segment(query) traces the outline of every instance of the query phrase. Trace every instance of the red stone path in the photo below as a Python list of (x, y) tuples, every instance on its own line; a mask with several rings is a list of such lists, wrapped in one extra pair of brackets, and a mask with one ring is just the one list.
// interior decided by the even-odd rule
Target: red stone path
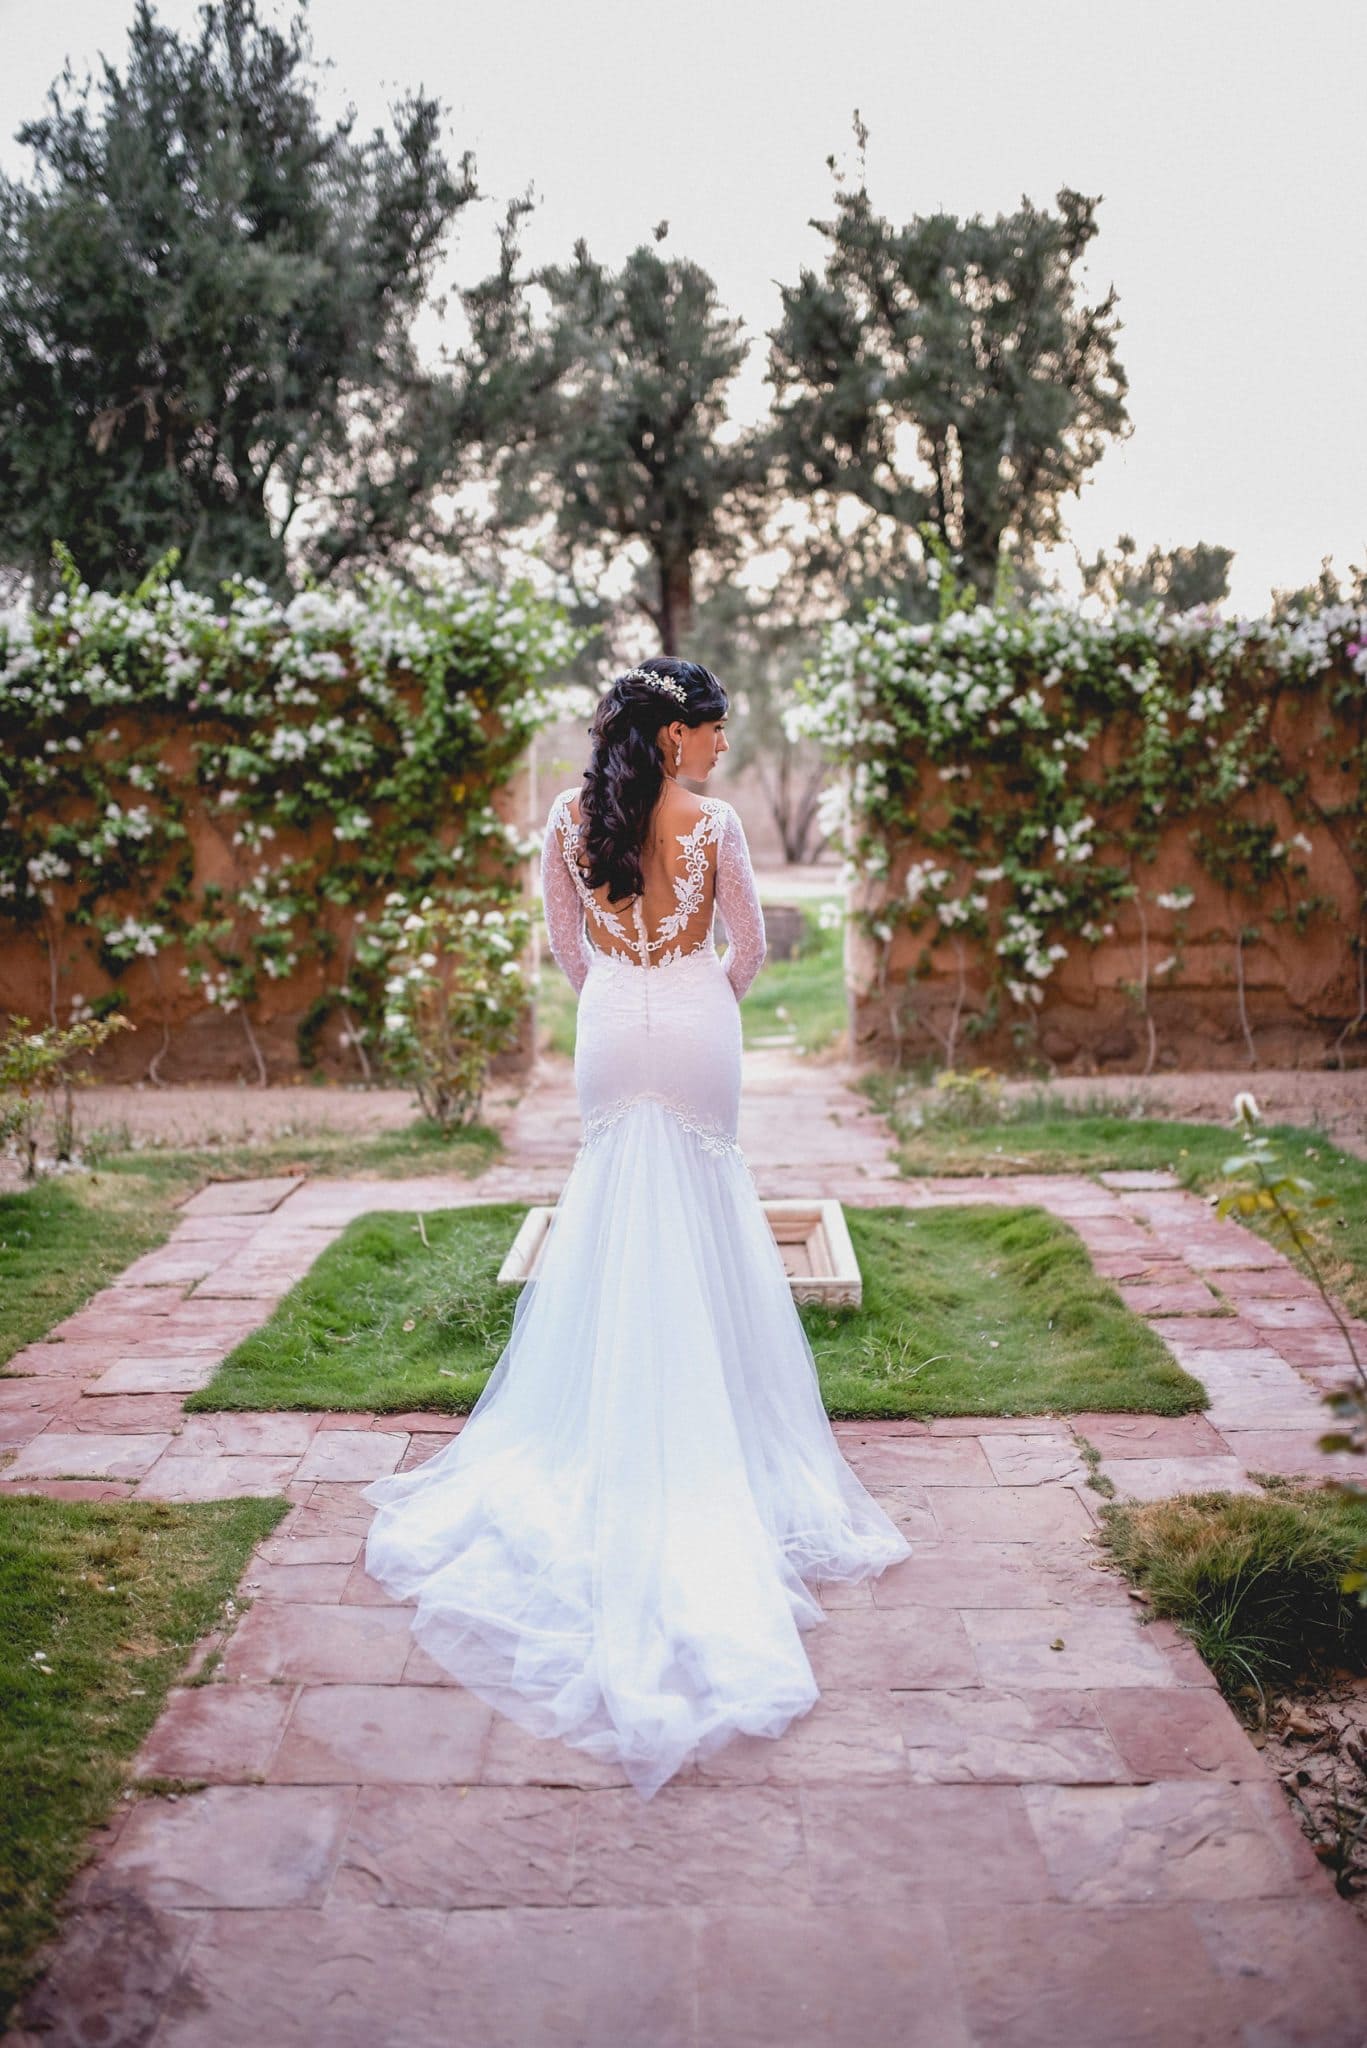
[(293, 1509), (247, 1570), (248, 1607), (211, 1684), (176, 1689), (136, 1763), (137, 1774), (203, 1781), (205, 1790), (123, 1803), (73, 1891), (63, 1936), (15, 2041), (394, 2048), (636, 2048), (956, 2048), (966, 2043), (1361, 2048), (1367, 2036), (1367, 1939), (1311, 1854), (1278, 1786), (1179, 1631), (1143, 1618), (1099, 1553), (1078, 1435), (1097, 1447), (1122, 1498), (1252, 1484), (1248, 1472), (1329, 1470), (1314, 1447), (1339, 1355), (1319, 1299), (1280, 1257), (1156, 1173), (902, 1182), (888, 1163), (886, 1129), (832, 1067), (749, 1055), (743, 1141), (762, 1194), (832, 1192), (848, 1202), (1037, 1201), (1070, 1222), (1126, 1298), (1211, 1392), (1207, 1413), (1174, 1419), (1104, 1415), (837, 1425), (845, 1454), (913, 1540), (915, 1554), (870, 1587), (827, 1591), (828, 1622), (806, 1639), (823, 1699), (778, 1742), (741, 1739), (643, 1804), (616, 1770), (525, 1734), (449, 1681), (411, 1642), (407, 1618), (363, 1574), (364, 1482), (427, 1456), (458, 1423), (428, 1416), (190, 1415), (179, 1405), (358, 1212), (556, 1195), (578, 1136), (566, 1067), (548, 1067), (511, 1121), (506, 1159), (473, 1182), (266, 1182), (210, 1187), (188, 1202), (173, 1239), (14, 1363), (0, 1387), (0, 1441), (17, 1450), (0, 1487), (181, 1500), (285, 1491)]

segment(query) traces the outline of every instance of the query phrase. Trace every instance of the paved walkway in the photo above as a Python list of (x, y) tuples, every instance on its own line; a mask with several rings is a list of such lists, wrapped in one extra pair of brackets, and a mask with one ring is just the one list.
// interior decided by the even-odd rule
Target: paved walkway
[(181, 1404), (353, 1216), (367, 1209), (555, 1197), (578, 1138), (566, 1068), (548, 1068), (510, 1121), (507, 1157), (476, 1181), (266, 1182), (210, 1186), (186, 1204), (173, 1238), (19, 1359), (0, 1388), (0, 1441), (17, 1449), (0, 1488), (178, 1500), (285, 1491), (293, 1509), (247, 1570), (250, 1597), (213, 1683), (175, 1689), (135, 1768), (205, 1789), (123, 1803), (74, 1890), (62, 1940), (15, 2041), (394, 2048), (635, 2048), (957, 2048), (966, 2043), (1361, 2048), (1367, 2033), (1367, 1939), (1308, 1848), (1273, 1777), (1178, 1630), (1144, 1618), (1100, 1553), (1078, 1437), (1096, 1446), (1121, 1497), (1152, 1498), (1194, 1486), (1251, 1487), (1250, 1471), (1320, 1471), (1321, 1386), (1338, 1379), (1336, 1342), (1318, 1298), (1279, 1256), (1156, 1173), (905, 1182), (890, 1167), (885, 1128), (832, 1066), (750, 1054), (742, 1139), (762, 1194), (834, 1193), (847, 1202), (1033, 1201), (1068, 1219), (1126, 1298), (1211, 1392), (1207, 1413), (1174, 1419), (1101, 1415), (837, 1425), (846, 1456), (911, 1537), (915, 1553), (871, 1587), (827, 1591), (828, 1622), (805, 1639), (824, 1696), (779, 1742), (741, 1739), (643, 1804), (617, 1771), (526, 1734), (445, 1679), (362, 1569), (365, 1481), (429, 1456), (457, 1418), (183, 1414)]

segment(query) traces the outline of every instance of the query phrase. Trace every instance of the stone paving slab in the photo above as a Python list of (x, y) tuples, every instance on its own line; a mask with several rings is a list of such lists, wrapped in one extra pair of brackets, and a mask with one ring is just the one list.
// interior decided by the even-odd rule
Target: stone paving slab
[(1111, 1481), (1115, 1488), (1115, 1498), (1120, 1501), (1155, 1501), (1183, 1493), (1205, 1491), (1260, 1494), (1262, 1489), (1250, 1478), (1236, 1454), (1230, 1453), (1200, 1457), (1145, 1458), (1127, 1457), (1114, 1461), (1102, 1460), (1097, 1473)]
[(137, 1801), (91, 1886), (95, 1898), (132, 1887), (153, 1906), (181, 1909), (283, 1907), (322, 1904), (329, 1891), (356, 1799), (355, 1787), (271, 1785), (211, 1785), (190, 1797)]
[(206, 1237), (186, 1237), (178, 1229), (174, 1243), (149, 1252), (133, 1262), (121, 1275), (121, 1284), (135, 1284), (142, 1287), (166, 1286), (183, 1289), (203, 1279), (234, 1252), (238, 1242)]
[(368, 1431), (334, 1429), (316, 1434), (297, 1474), (301, 1479), (324, 1480), (371, 1480), (387, 1476), (396, 1471), (409, 1441), (409, 1433), (374, 1428)]
[(1316, 1448), (1314, 1438), (1299, 1430), (1255, 1427), (1246, 1430), (1226, 1424), (1221, 1433), (1231, 1452), (1248, 1471), (1290, 1476), (1341, 1478), (1343, 1474), (1343, 1457), (1321, 1452)]
[(333, 1683), (302, 1686), (268, 1773), (279, 1783), (427, 1787), (477, 1783), (493, 1711), (465, 1690), (410, 1685)]
[(230, 1411), (185, 1414), (182, 1410), (181, 1427), (168, 1448), (168, 1456), (230, 1456), (248, 1454), (302, 1457), (312, 1444), (318, 1429), (319, 1417), (310, 1411), (257, 1413)]
[(6, 1469), (7, 1480), (56, 1477), (142, 1479), (173, 1440), (169, 1434), (140, 1435), (86, 1431), (66, 1432), (54, 1427), (33, 1438)]
[(1211, 1690), (1191, 1687), (1167, 1690), (1158, 1697), (1150, 1687), (1103, 1688), (1092, 1696), (1129, 1777), (1143, 1781), (1164, 1781), (1181, 1778), (1221, 1776), (1264, 1781), (1267, 1775), (1264, 1760), (1218, 1694)]
[(295, 1688), (262, 1684), (258, 1685), (210, 1685), (172, 1690), (167, 1705), (134, 1759), (136, 1777), (204, 1778), (220, 1784), (265, 1776), (295, 1702)]
[(1262, 1812), (1241, 1782), (1180, 1780), (1137, 1786), (1030, 1785), (1020, 1788), (1057, 1896), (1079, 1904), (1148, 1903), (1219, 1898), (1226, 1901), (1294, 1895), (1299, 1864), (1290, 1838), (1267, 1826)]
[(1086, 1412), (1069, 1418), (1074, 1435), (1093, 1445), (1107, 1460), (1132, 1458), (1206, 1456), (1220, 1453), (1224, 1440), (1203, 1413), (1174, 1416)]
[(304, 1185), (305, 1176), (282, 1176), (269, 1178), (215, 1182), (201, 1190), (181, 1205), (181, 1214), (198, 1219), (262, 1215), (273, 1212)]
[(1204, 1946), (1192, 1909), (1180, 1905), (1092, 1908), (1049, 1901), (1010, 1906), (995, 1914), (956, 1920), (951, 1936), (964, 1992), (965, 2019), (973, 2042), (1001, 2044), (1001, 2048), (1058, 2048), (1062, 2042), (1103, 2043), (1114, 2048), (1246, 2048), (1240, 2011)]
[(80, 1381), (100, 1371), (109, 1361), (110, 1347), (107, 1339), (66, 1340), (55, 1331), (49, 1339), (23, 1348), (10, 1359), (4, 1369), (5, 1378), (0, 1378), (0, 1389), (7, 1390), (14, 1384), (44, 1378)]
[(227, 1457), (216, 1455), (170, 1455), (169, 1450), (137, 1484), (137, 1498), (170, 1502), (189, 1502), (241, 1496), (262, 1497), (282, 1493), (295, 1477), (299, 1462), (297, 1455), (246, 1455)]
[(762, 1195), (828, 1189), (850, 1203), (1037, 1202), (1070, 1223), (1131, 1309), (1147, 1318), (1209, 1394), (1204, 1414), (965, 1417), (836, 1424), (841, 1451), (913, 1542), (913, 1556), (872, 1582), (817, 1588), (826, 1621), (805, 1638), (822, 1696), (778, 1741), (740, 1738), (641, 1802), (617, 1767), (534, 1737), (453, 1683), (412, 1640), (409, 1616), (364, 1573), (365, 1482), (434, 1454), (462, 1424), (456, 1416), (184, 1413), (180, 1404), (349, 1220), (374, 1208), (427, 1210), (493, 1199), (555, 1199), (579, 1135), (563, 1074), (523, 1102), (505, 1160), (474, 1180), (219, 1184), (187, 1204), (170, 1242), (15, 1361), (0, 1385), (0, 1442), (18, 1452), (0, 1487), (77, 1498), (197, 1498), (284, 1491), (291, 1511), (249, 1563), (224, 1658), (208, 1684), (177, 1686), (134, 1763), (135, 1777), (203, 1781), (204, 1791), (124, 1802), (72, 1892), (63, 1935), (16, 2039), (301, 2044), (394, 2043), (430, 2048), (454, 2023), (478, 2046), (687, 2048), (1088, 2043), (1365, 2046), (1367, 1942), (1311, 1854), (1278, 1787), (1185, 1637), (1134, 1603), (1095, 1535), (1100, 1503), (1079, 1448), (1090, 1443), (1122, 1498), (1218, 1485), (1253, 1491), (1252, 1472), (1339, 1470), (1315, 1447), (1342, 1344), (1291, 1266), (1161, 1173), (898, 1180), (884, 1124), (830, 1072), (765, 1057), (745, 1104), (747, 1151)]
[(136, 1395), (182, 1394), (195, 1391), (208, 1384), (220, 1361), (214, 1350), (206, 1349), (200, 1352), (158, 1357), (142, 1352), (118, 1359), (97, 1376), (86, 1391), (90, 1397)]
[(1171, 1657), (1153, 1629), (1140, 1627), (1126, 1605), (1102, 1609), (1056, 1603), (1044, 1609), (966, 1609), (961, 1617), (982, 1683), (1033, 1690), (1096, 1690), (1141, 1685), (1156, 1691), (1180, 1685), (1194, 1675), (1179, 1657)]
[(66, 1397), (65, 1390), (50, 1380), (33, 1382), (0, 1382), (0, 1448), (25, 1445), (60, 1413), (64, 1412)]
[(1102, 1718), (1097, 1695), (1081, 1690), (1036, 1691), (987, 1685), (896, 1696), (909, 1773), (915, 1783), (1021, 1784), (1035, 1781), (1100, 1783), (1126, 1780), (1129, 1774)]

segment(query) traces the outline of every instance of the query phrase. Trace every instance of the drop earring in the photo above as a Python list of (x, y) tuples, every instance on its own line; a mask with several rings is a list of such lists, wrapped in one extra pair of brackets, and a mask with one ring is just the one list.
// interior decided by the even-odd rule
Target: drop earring
[(681, 742), (676, 742), (674, 760), (676, 769), (680, 766), (682, 758), (682, 747)]

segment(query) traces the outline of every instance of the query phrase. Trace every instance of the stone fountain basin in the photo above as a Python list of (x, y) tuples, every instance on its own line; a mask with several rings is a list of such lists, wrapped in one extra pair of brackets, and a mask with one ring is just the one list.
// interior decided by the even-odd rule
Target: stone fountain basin
[[(841, 1203), (834, 1198), (798, 1197), (763, 1200), (762, 1206), (783, 1260), (795, 1302), (858, 1307), (862, 1302), (862, 1278)], [(535, 1205), (529, 1209), (496, 1276), (502, 1284), (519, 1285), (534, 1277), (554, 1211), (554, 1205)]]

